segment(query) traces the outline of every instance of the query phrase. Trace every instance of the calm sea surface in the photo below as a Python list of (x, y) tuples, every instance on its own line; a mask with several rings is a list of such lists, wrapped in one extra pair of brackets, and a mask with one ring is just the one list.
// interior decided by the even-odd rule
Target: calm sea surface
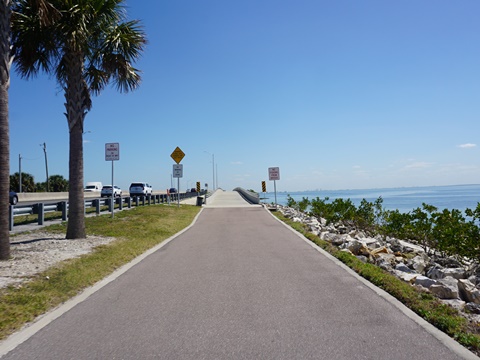
[[(425, 203), (435, 206), (440, 210), (447, 209), (452, 209), (465, 210), (466, 208), (475, 209), (480, 201), (480, 184), (474, 185), (465, 185), (418, 187), (391, 188), (381, 189), (345, 190), (330, 190), (295, 192), (277, 192), (277, 204), (286, 205), (288, 194), (297, 201), (305, 197), (311, 200), (317, 198), (323, 199), (328, 196), (331, 200), (338, 198), (351, 199), (355, 205), (359, 205), (362, 199), (372, 202), (381, 196), (383, 200), (383, 207), (388, 210), (393, 210), (397, 209), (402, 212), (409, 212)], [(266, 193), (266, 199), (261, 201), (268, 203), (275, 203), (275, 193)]]

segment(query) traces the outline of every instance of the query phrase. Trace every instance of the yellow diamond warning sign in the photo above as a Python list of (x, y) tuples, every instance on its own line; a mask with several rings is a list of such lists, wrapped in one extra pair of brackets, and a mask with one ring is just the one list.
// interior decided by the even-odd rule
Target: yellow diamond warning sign
[(184, 157), (185, 155), (185, 154), (179, 147), (175, 147), (177, 148), (172, 152), (171, 157), (178, 165)]

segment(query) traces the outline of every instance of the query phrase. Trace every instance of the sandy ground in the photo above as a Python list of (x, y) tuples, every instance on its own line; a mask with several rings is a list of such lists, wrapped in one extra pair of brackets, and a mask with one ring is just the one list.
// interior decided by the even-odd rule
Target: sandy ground
[(97, 236), (89, 236), (85, 239), (67, 240), (64, 234), (55, 234), (44, 232), (29, 233), (21, 234), (11, 237), (11, 258), (6, 261), (0, 261), (0, 289), (9, 285), (19, 284), (30, 279), (34, 275), (64, 260), (76, 257), (91, 252), (96, 246), (109, 243), (116, 239)]

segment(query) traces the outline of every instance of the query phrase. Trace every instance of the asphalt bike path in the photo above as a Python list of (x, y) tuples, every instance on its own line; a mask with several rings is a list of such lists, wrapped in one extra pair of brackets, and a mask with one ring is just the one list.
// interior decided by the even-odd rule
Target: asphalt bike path
[(277, 220), (261, 206), (251, 206), (238, 199), (236, 194), (225, 192), (216, 195), (204, 208), (193, 226), (146, 257), (36, 332), (6, 354), (1, 359), (59, 359), (336, 359), (422, 359), (426, 360), (475, 359), (474, 355), (450, 339), (427, 327), (393, 301), (327, 256)]

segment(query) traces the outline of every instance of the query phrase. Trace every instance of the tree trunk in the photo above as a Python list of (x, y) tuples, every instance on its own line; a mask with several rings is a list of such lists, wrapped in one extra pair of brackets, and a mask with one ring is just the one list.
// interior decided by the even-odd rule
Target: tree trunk
[(77, 239), (86, 238), (84, 212), (84, 202), (83, 181), (84, 177), (83, 164), (83, 128), (78, 122), (70, 131), (69, 169), (69, 212), (66, 239)]
[[(84, 210), (84, 201), (83, 184), (84, 180), (83, 157), (83, 125), (86, 112), (86, 104), (89, 100), (85, 82), (82, 77), (83, 73), (83, 55), (79, 52), (73, 52), (66, 56), (68, 72), (67, 85), (65, 91), (66, 105), (66, 114), (69, 127), (70, 139), (69, 162), (69, 212), (66, 239), (79, 239), (86, 238)], [(87, 101), (84, 97), (87, 96)]]
[(9, 259), (10, 255), (9, 224), (9, 141), (9, 130), (8, 107), (8, 91), (5, 85), (1, 83), (0, 88), (0, 260), (5, 260)]
[(8, 107), (9, 101), (8, 92), (10, 77), (10, 0), (0, 0), (0, 260), (8, 260), (10, 256), (9, 223), (9, 183), (10, 179), (9, 154), (9, 120)]

